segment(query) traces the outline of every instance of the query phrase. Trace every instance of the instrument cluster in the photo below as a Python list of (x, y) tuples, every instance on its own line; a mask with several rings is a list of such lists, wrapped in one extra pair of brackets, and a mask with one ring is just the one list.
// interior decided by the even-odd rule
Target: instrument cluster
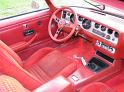
[[(80, 25), (82, 29), (94, 35), (106, 40), (107, 41), (108, 41), (116, 45), (118, 43), (119, 33), (116, 31), (112, 29), (100, 24), (90, 20), (81, 16), (78, 16), (78, 25)], [(63, 11), (62, 13), (62, 17), (61, 15), (62, 19), (63, 19), (67, 21), (71, 21), (73, 24), (74, 20), (74, 14), (71, 13), (66, 11)]]

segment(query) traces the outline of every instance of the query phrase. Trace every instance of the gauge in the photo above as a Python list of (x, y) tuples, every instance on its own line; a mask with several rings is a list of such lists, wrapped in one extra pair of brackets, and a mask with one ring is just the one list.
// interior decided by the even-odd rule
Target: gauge
[(100, 26), (100, 24), (96, 23), (95, 24), (95, 28), (99, 28)]
[(101, 26), (101, 30), (104, 31), (106, 30), (106, 27), (105, 26)]
[(80, 15), (78, 18), (79, 21), (83, 21), (83, 19)]
[(66, 18), (66, 13), (68, 12), (64, 11), (63, 10), (62, 18)]
[(70, 16), (72, 14), (68, 12), (67, 15)]
[(115, 32), (114, 35), (117, 39), (119, 37), (119, 33), (117, 32)]
[(71, 14), (70, 19), (71, 22), (74, 23), (74, 14)]
[(90, 29), (91, 27), (91, 21), (87, 19), (84, 19), (82, 23), (83, 28), (86, 29)]
[(112, 29), (108, 29), (107, 32), (108, 34), (112, 34), (113, 32), (113, 30)]

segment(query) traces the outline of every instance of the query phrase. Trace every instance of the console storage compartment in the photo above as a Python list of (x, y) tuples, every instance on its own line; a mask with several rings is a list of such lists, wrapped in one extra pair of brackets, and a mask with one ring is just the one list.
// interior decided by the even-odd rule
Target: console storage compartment
[(94, 57), (88, 62), (87, 67), (89, 68), (93, 71), (96, 72), (101, 71), (103, 69), (108, 68), (106, 67), (110, 66), (103, 61), (102, 60), (95, 57)]

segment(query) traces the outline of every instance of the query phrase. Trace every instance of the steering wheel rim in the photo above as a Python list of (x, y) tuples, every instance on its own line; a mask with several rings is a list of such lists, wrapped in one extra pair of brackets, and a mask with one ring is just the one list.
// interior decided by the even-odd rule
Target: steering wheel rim
[[(63, 7), (58, 9), (52, 14), (52, 15), (49, 22), (48, 27), (48, 32), (52, 40), (59, 43), (64, 42), (68, 40), (70, 39), (68, 38), (72, 38), (70, 37), (74, 34), (77, 24), (77, 14), (73, 11), (74, 10), (69, 7)], [(70, 26), (72, 29), (70, 33), (68, 34), (69, 35), (61, 39), (57, 39), (54, 34), (54, 37), (52, 33), (52, 32), (51, 28), (52, 29), (51, 27), (53, 19), (54, 19), (54, 21), (56, 16), (57, 18), (56, 13), (57, 15), (60, 11), (64, 11), (62, 10), (67, 10), (71, 11), (72, 14), (74, 14), (74, 24), (73, 22)], [(63, 19), (58, 18), (61, 20)], [(65, 24), (64, 27), (66, 27)], [(58, 29), (57, 28), (57, 30), (58, 30)], [(56, 30), (56, 32), (57, 32), (57, 31)]]

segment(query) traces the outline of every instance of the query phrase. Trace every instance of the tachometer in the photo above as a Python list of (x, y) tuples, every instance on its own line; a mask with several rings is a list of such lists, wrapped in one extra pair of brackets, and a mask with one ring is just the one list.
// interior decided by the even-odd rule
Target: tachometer
[(86, 29), (90, 29), (91, 27), (91, 21), (87, 19), (84, 19), (82, 23), (83, 28)]

